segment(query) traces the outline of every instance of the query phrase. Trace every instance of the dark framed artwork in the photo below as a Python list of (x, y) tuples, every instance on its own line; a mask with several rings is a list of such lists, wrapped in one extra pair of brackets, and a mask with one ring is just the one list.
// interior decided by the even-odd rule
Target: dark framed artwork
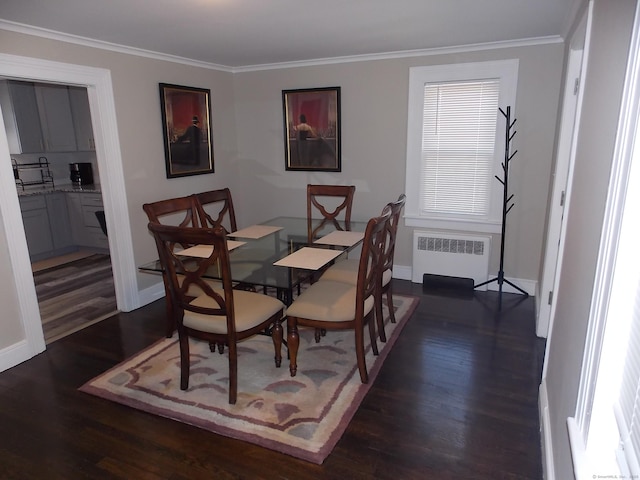
[(198, 88), (159, 83), (163, 128), (167, 178), (214, 173), (214, 163), (212, 143), (212, 131), (210, 115), (211, 110), (210, 99), (210, 90)]
[(285, 160), (286, 170), (313, 171), (328, 171), (341, 172), (340, 103), (340, 87), (327, 87), (292, 90), (286, 90), (282, 92), (284, 120)]

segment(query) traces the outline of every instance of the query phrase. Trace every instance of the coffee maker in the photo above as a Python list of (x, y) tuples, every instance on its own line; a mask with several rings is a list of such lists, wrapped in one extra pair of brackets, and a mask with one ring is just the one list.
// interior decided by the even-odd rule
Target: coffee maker
[(89, 162), (82, 162), (78, 163), (69, 163), (70, 175), (70, 180), (75, 186), (90, 185), (94, 183), (93, 179), (92, 168), (92, 164)]

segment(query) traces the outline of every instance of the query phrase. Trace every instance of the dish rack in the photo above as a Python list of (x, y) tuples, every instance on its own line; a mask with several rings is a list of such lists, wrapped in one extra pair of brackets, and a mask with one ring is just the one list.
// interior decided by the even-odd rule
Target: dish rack
[[(38, 162), (23, 163), (19, 163), (14, 159), (12, 159), (12, 164), (16, 185), (21, 187), (24, 192), (25, 186), (31, 186), (38, 185), (54, 187), (54, 180), (50, 170), (49, 160), (45, 157), (39, 157)], [(40, 179), (32, 180), (25, 180), (21, 178), (21, 172), (28, 170), (38, 170), (40, 174)]]

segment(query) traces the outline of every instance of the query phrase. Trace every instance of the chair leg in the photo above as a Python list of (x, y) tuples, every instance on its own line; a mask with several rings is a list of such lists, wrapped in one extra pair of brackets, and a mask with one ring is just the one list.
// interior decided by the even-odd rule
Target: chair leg
[(391, 288), (389, 288), (386, 293), (388, 310), (389, 310), (389, 315), (391, 323), (396, 323), (395, 313), (394, 308)]
[(379, 337), (382, 342), (386, 342), (386, 336), (384, 324), (384, 319), (382, 305), (383, 300), (382, 296), (382, 292), (376, 292), (374, 302), (375, 300), (375, 320), (376, 320), (379, 333)]
[(190, 363), (189, 340), (188, 334), (184, 331), (184, 327), (179, 329), (178, 335), (179, 333), (180, 357), (181, 371), (180, 386), (181, 390), (187, 390), (188, 388), (190, 371)]
[(228, 350), (229, 360), (229, 404), (235, 404), (237, 399), (237, 344), (234, 342), (229, 342)]
[(274, 344), (275, 354), (275, 364), (278, 369), (281, 365), (282, 358), (281, 353), (283, 331), (280, 320), (277, 320), (274, 324), (271, 333), (272, 340)]
[(374, 318), (373, 318), (371, 313), (368, 317), (368, 321), (367, 321), (369, 329), (370, 340), (373, 354), (378, 355), (379, 353), (377, 345), (377, 338), (375, 329), (374, 324)]
[(357, 361), (361, 382), (365, 384), (368, 383), (368, 376), (365, 357), (364, 346), (364, 333), (363, 328), (356, 328), (355, 335), (355, 341)]
[(297, 354), (299, 346), (299, 337), (297, 325), (297, 320), (293, 317), (287, 317), (287, 344), (290, 362), (290, 374), (292, 377), (296, 375), (297, 371)]

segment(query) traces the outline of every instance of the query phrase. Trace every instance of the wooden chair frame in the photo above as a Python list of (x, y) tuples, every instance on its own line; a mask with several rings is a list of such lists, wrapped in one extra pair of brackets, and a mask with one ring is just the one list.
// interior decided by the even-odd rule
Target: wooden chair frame
[[(295, 376), (297, 371), (297, 357), (299, 346), (299, 340), (298, 325), (321, 329), (332, 330), (353, 329), (355, 333), (355, 344), (358, 369), (362, 383), (368, 383), (368, 375), (365, 358), (364, 343), (364, 328), (368, 323), (371, 345), (374, 354), (378, 355), (375, 327), (373, 319), (374, 307), (365, 314), (365, 300), (371, 297), (375, 298), (375, 294), (378, 288), (380, 274), (379, 269), (384, 249), (385, 229), (391, 215), (391, 209), (386, 207), (381, 216), (370, 219), (366, 228), (359, 265), (355, 296), (355, 314), (353, 320), (347, 321), (332, 321), (310, 318), (305, 318), (287, 314), (287, 343), (289, 351), (291, 377)], [(338, 282), (325, 282), (321, 280), (309, 287), (309, 293), (314, 289), (321, 289), (328, 283), (340, 283)], [(295, 300), (289, 310), (294, 312)]]
[[(215, 345), (227, 345), (229, 368), (229, 403), (234, 404), (237, 399), (237, 342), (267, 330), (271, 333), (274, 346), (276, 368), (281, 365), (282, 328), (281, 323), (284, 313), (284, 304), (276, 299), (256, 293), (240, 291), (234, 291), (231, 280), (229, 256), (224, 228), (219, 226), (214, 229), (208, 228), (188, 228), (149, 223), (148, 228), (153, 233), (160, 259), (167, 274), (172, 306), (172, 315), (178, 331), (180, 348), (181, 368), (180, 388), (185, 391), (188, 387), (190, 366), (189, 345), (189, 337), (198, 338), (209, 342), (211, 350), (215, 351)], [(249, 328), (242, 330), (237, 329), (235, 313), (238, 307), (234, 301), (234, 295), (242, 295), (245, 303), (249, 302), (248, 298), (255, 298), (255, 304), (268, 299), (268, 313)], [(224, 317), (226, 322), (226, 333), (214, 333), (188, 327), (184, 323), (185, 311), (212, 316), (212, 322), (219, 321), (219, 317)], [(176, 255), (174, 249), (175, 244), (186, 245), (210, 245), (214, 248), (208, 258), (199, 258)], [(210, 283), (203, 277), (206, 271), (214, 265), (220, 269), (222, 280), (222, 291), (212, 288)], [(217, 307), (204, 306), (196, 301), (203, 299)], [(195, 297), (190, 293), (195, 287), (204, 294)], [(281, 308), (274, 313), (270, 313), (274, 305)]]

